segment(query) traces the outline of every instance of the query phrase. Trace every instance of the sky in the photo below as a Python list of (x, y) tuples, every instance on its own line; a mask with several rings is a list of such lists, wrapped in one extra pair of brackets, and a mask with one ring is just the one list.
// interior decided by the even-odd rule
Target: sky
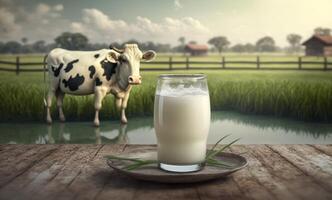
[(70, 0), (0, 0), (0, 41), (19, 40), (24, 37), (28, 38), (28, 42), (33, 42), (39, 40), (44, 40), (51, 43), (54, 38), (63, 32), (80, 32), (86, 35), (91, 42), (100, 43), (123, 42), (133, 38), (143, 42), (148, 41), (177, 45), (179, 37), (184, 36), (187, 41), (196, 41), (204, 44), (213, 36), (226, 36), (233, 45), (239, 43), (254, 43), (260, 38), (266, 36), (272, 36), (279, 46), (287, 46), (286, 36), (290, 33), (300, 34), (304, 39), (308, 38), (316, 27), (323, 27), (332, 28), (332, 19), (331, 15), (332, 5), (332, 0), (203, 0)]

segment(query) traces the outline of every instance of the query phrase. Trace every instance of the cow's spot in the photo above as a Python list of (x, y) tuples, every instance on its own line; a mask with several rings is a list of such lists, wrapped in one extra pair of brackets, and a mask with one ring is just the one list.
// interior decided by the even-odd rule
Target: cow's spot
[(51, 68), (53, 72), (55, 77), (58, 77), (61, 70), (63, 66), (63, 63), (59, 63), (61, 64), (57, 67), (59, 68), (56, 68), (52, 66), (51, 67)]
[(68, 80), (63, 79), (62, 82), (66, 88), (68, 87), (71, 91), (75, 91), (78, 90), (79, 86), (83, 84), (85, 78), (83, 77), (85, 76), (80, 76), (78, 73), (73, 79), (71, 75)]
[(116, 72), (115, 70), (117, 66), (117, 63), (112, 63), (110, 62), (106, 59), (105, 59), (100, 62), (100, 63), (102, 67), (104, 70), (103, 76), (106, 76), (107, 81), (109, 81), (111, 78), (112, 74), (115, 74)]
[(92, 65), (87, 69), (90, 71), (90, 75), (89, 75), (92, 80), (94, 73), (95, 75), (96, 70), (94, 66)]
[(75, 59), (77, 60), (74, 60), (68, 63), (65, 69), (64, 70), (67, 74), (71, 69), (72, 71), (73, 65), (73, 64), (79, 62), (79, 59)]
[(102, 81), (99, 81), (101, 80), (97, 77), (95, 81), (95, 85), (98, 86), (102, 85)]
[(94, 57), (97, 58), (101, 55), (99, 54), (95, 54)]

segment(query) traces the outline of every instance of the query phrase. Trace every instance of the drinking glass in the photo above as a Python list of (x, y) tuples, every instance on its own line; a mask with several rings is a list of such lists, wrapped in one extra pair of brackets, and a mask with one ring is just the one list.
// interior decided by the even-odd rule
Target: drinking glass
[(157, 138), (157, 148), (159, 168), (163, 170), (174, 172), (191, 172), (201, 170), (205, 164), (206, 146), (210, 123), (210, 101), (206, 76), (203, 74), (192, 74), (188, 75), (159, 75), (156, 91), (154, 106), (154, 126)]

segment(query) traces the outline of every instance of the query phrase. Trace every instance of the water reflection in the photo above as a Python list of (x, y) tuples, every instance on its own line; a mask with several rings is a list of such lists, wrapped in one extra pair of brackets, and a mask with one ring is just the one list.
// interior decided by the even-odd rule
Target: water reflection
[[(127, 124), (120, 124), (118, 130), (117, 128), (118, 133), (113, 137), (109, 137), (105, 136), (108, 131), (102, 132), (101, 131), (100, 127), (85, 126), (86, 124), (83, 125), (85, 130), (83, 131), (77, 131), (78, 127), (74, 126), (76, 131), (70, 129), (74, 128), (70, 124), (67, 130), (65, 122), (54, 126), (47, 126), (47, 137), (39, 137), (39, 141), (36, 143), (50, 143), (48, 144), (61, 143), (63, 144), (68, 143), (92, 143), (101, 144), (105, 143), (110, 144), (114, 143), (119, 144), (124, 144), (128, 143), (127, 128)], [(53, 131), (58, 131), (54, 134)], [(72, 134), (76, 132), (78, 134)], [(90, 135), (89, 133), (95, 133)], [(85, 134), (88, 133), (88, 135)]]
[(212, 116), (212, 123), (218, 123), (228, 121), (237, 124), (241, 126), (253, 126), (263, 130), (273, 130), (277, 131), (281, 129), (285, 133), (292, 133), (304, 135), (309, 136), (316, 138), (327, 136), (332, 133), (332, 124), (326, 123), (317, 123), (297, 121), (296, 120), (281, 118), (265, 116), (250, 115), (246, 115), (232, 112), (215, 112)]
[[(152, 117), (147, 117), (143, 118), (131, 118), (128, 125), (121, 125), (116, 121), (108, 122), (104, 121), (101, 127), (97, 128), (92, 126), (90, 122), (80, 122), (54, 123), (51, 127), (42, 123), (23, 123), (19, 124), (5, 123), (0, 124), (0, 143), (31, 143), (46, 144), (63, 143), (61, 144), (72, 143), (78, 144), (91, 143), (101, 144), (107, 143), (152, 144), (156, 142), (153, 126), (153, 121)], [(213, 143), (226, 134), (232, 134), (232, 138), (242, 138), (240, 143), (247, 144), (254, 144), (265, 143), (269, 144), (278, 143), (282, 144), (325, 143), (332, 143), (332, 124), (306, 123), (302, 122), (263, 116), (248, 115), (244, 115), (232, 112), (213, 112), (208, 143)]]

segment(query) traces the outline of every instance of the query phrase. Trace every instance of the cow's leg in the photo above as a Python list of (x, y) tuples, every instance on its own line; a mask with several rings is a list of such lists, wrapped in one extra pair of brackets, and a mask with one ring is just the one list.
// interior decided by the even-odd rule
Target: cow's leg
[(121, 123), (125, 124), (127, 123), (127, 119), (125, 115), (125, 108), (123, 108), (123, 106), (124, 98), (116, 98), (116, 102), (115, 100), (117, 110), (120, 112), (120, 119)]
[(121, 123), (126, 124), (128, 121), (125, 113), (125, 109), (126, 109), (129, 97), (130, 92), (130, 88), (125, 94), (123, 100), (122, 98), (121, 109)]
[(52, 99), (55, 93), (55, 89), (51, 86), (49, 89), (47, 97), (46, 107), (47, 115), (46, 120), (48, 124), (51, 124), (52, 122), (51, 111), (50, 111), (52, 103)]
[(99, 116), (99, 112), (101, 108), (102, 104), (102, 101), (105, 96), (106, 96), (107, 92), (107, 88), (103, 87), (95, 87), (95, 113), (94, 124), (95, 126), (99, 126), (100, 125)]
[(63, 93), (59, 88), (56, 92), (56, 98), (59, 115), (59, 118), (61, 122), (64, 122), (65, 121), (65, 117), (63, 111), (63, 101), (65, 94), (66, 93)]
[(115, 105), (117, 110), (120, 111), (121, 111), (121, 107), (123, 98), (115, 97)]

